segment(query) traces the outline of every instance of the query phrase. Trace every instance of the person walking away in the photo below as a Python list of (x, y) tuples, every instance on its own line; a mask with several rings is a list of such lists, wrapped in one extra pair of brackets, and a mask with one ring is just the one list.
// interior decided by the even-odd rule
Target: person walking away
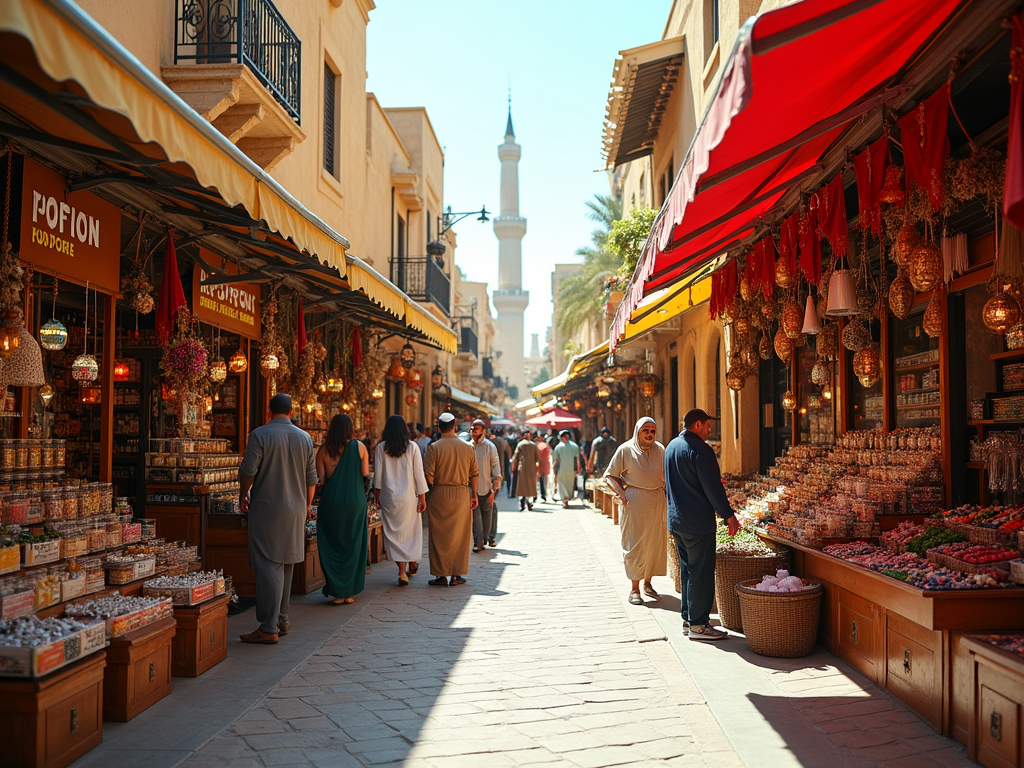
[(644, 417), (636, 422), (632, 439), (619, 445), (605, 472), (604, 479), (622, 502), (620, 517), (621, 543), (625, 573), (631, 584), (629, 602), (634, 605), (644, 605), (639, 583), (643, 580), (643, 593), (656, 600), (660, 597), (651, 583), (652, 576), (667, 575), (667, 507), (665, 493), (665, 481), (664, 446), (656, 440), (657, 424), (652, 418)]
[(289, 631), (288, 615), (294, 564), (305, 560), (305, 523), (311, 516), (311, 507), (317, 483), (315, 452), (310, 435), (291, 423), (292, 402), (288, 394), (278, 393), (269, 402), (270, 422), (250, 432), (244, 457), (239, 469), (240, 509), (248, 514), (248, 537), (249, 561), (255, 572), (257, 630), (239, 637), (245, 643), (274, 644)]
[(334, 605), (351, 604), (364, 587), (368, 544), (367, 503), (363, 480), (369, 476), (369, 453), (364, 443), (353, 438), (353, 424), (348, 414), (338, 414), (332, 418), (324, 444), (319, 449), (316, 456), (317, 471), (322, 484), (318, 511), (317, 534), (319, 557), (326, 583), (322, 590), (323, 595), (332, 598)]
[(609, 427), (603, 427), (598, 437), (592, 442), (589, 460), (590, 473), (595, 477), (603, 475), (609, 463), (617, 448), (617, 442), (610, 432)]
[(425, 433), (424, 425), (418, 422), (415, 426), (417, 436), (414, 442), (417, 444), (422, 458), (425, 453), (427, 446), (431, 444), (432, 441), (430, 435)]
[(502, 482), (501, 468), (497, 448), (485, 435), (486, 426), (482, 418), (472, 421), (470, 434), (479, 473), (475, 483), (474, 493), (477, 497), (477, 506), (473, 513), (473, 552), (479, 552), (485, 549), (491, 529), (491, 516), (494, 511), (496, 493), (501, 488)]
[(463, 576), (469, 570), (469, 557), (473, 533), (473, 510), (477, 507), (476, 480), (479, 474), (474, 449), (456, 437), (456, 417), (448, 411), (438, 417), (439, 439), (428, 447), (424, 459), (424, 475), (431, 489), (427, 502), (430, 572), (436, 577), (427, 583), (433, 586), (461, 585), (467, 582)]
[(537, 481), (539, 458), (537, 445), (532, 438), (532, 433), (526, 432), (517, 444), (512, 461), (512, 465), (516, 474), (515, 483), (515, 493), (520, 499), (520, 510), (528, 509), (532, 510), (534, 497), (537, 491)]
[(495, 446), (497, 450), (499, 459), (499, 464), (502, 470), (503, 485), (509, 473), (509, 463), (511, 458), (512, 452), (502, 430), (492, 428), (491, 433), (488, 437)]
[(514, 430), (508, 431), (508, 438), (507, 440), (510, 452), (509, 468), (507, 474), (508, 498), (514, 498), (516, 487), (516, 474), (515, 463), (513, 458), (519, 440)]
[(399, 587), (409, 585), (408, 577), (418, 572), (418, 562), (423, 550), (422, 514), (426, 507), (426, 495), (428, 487), (423, 468), (423, 461), (417, 444), (407, 438), (405, 433), (406, 421), (398, 414), (389, 417), (384, 428), (382, 441), (375, 447), (374, 470), (374, 492), (381, 509), (382, 530), (389, 558), (397, 563)]
[(559, 443), (554, 452), (555, 474), (559, 496), (562, 500), (563, 508), (568, 508), (570, 500), (575, 496), (576, 479), (580, 469), (580, 450), (578, 445), (571, 440), (569, 430), (564, 429), (559, 432)]
[[(551, 474), (551, 449), (539, 433), (536, 440), (538, 459), (538, 482), (541, 500), (548, 502), (548, 481)], [(555, 494), (552, 488), (552, 497)]]
[(665, 475), (668, 509), (668, 528), (672, 535), (679, 555), (681, 571), (681, 612), (684, 628), (691, 640), (719, 640), (727, 638), (728, 634), (710, 626), (710, 611), (713, 603), (716, 542), (716, 513), (727, 523), (729, 536), (735, 536), (739, 529), (739, 523), (724, 491), (719, 464), (712, 448), (706, 442), (712, 427), (712, 418), (702, 409), (692, 409), (684, 416), (682, 432), (670, 442), (665, 451)]

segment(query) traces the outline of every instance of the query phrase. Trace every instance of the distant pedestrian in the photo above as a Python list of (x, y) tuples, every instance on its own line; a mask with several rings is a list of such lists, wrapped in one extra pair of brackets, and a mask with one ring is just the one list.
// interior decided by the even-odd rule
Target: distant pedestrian
[(423, 551), (423, 525), (421, 516), (426, 507), (427, 482), (424, 475), (422, 459), (418, 446), (405, 437), (405, 420), (398, 414), (390, 416), (384, 428), (382, 441), (375, 447), (374, 472), (375, 496), (381, 508), (382, 530), (389, 558), (397, 563), (399, 586), (406, 586), (410, 582), (407, 575), (415, 575), (418, 570), (418, 561)]
[(270, 422), (250, 432), (244, 457), (239, 469), (240, 509), (248, 514), (248, 537), (249, 561), (255, 573), (257, 630), (239, 637), (245, 643), (273, 644), (278, 642), (280, 634), (287, 634), (290, 626), (288, 618), (294, 564), (305, 560), (305, 523), (311, 516), (311, 506), (317, 483), (315, 452), (310, 436), (291, 422), (292, 402), (288, 395), (281, 393), (270, 399)]
[(702, 409), (693, 409), (684, 414), (684, 430), (671, 441), (665, 451), (665, 477), (667, 489), (668, 528), (672, 535), (679, 555), (681, 570), (681, 613), (685, 632), (693, 640), (719, 640), (727, 638), (728, 634), (710, 626), (710, 613), (714, 598), (714, 582), (716, 539), (716, 513), (727, 523), (729, 536), (735, 536), (739, 529), (739, 523), (724, 491), (719, 464), (712, 448), (706, 442), (712, 427), (712, 418)]
[(509, 469), (507, 475), (508, 498), (512, 498), (515, 496), (516, 484), (516, 472), (515, 463), (512, 457), (514, 454), (519, 441), (519, 438), (514, 430), (509, 430), (507, 440), (510, 452)]
[(432, 441), (430, 435), (426, 434), (422, 423), (418, 423), (414, 426), (418, 437), (413, 441), (417, 444), (421, 455), (421, 458), (425, 454), (426, 448)]
[(364, 589), (368, 543), (366, 491), (363, 480), (369, 476), (369, 452), (361, 441), (353, 439), (353, 424), (348, 414), (338, 414), (331, 420), (325, 441), (318, 451), (316, 458), (318, 474), (322, 484), (318, 512), (317, 533), (319, 557), (326, 583), (321, 592), (337, 605), (355, 603), (355, 596)]
[(617, 448), (617, 442), (611, 433), (608, 427), (603, 427), (598, 437), (593, 440), (590, 451), (589, 462), (590, 473), (595, 476), (603, 475)]
[(492, 429), (492, 433), (489, 438), (496, 448), (498, 453), (499, 463), (502, 469), (503, 483), (508, 476), (509, 472), (509, 467), (512, 451), (506, 438), (505, 438), (503, 430), (499, 429)]
[(456, 417), (447, 411), (438, 416), (439, 439), (428, 447), (424, 459), (424, 473), (431, 490), (427, 503), (430, 571), (436, 577), (427, 583), (433, 586), (462, 585), (467, 580), (462, 576), (468, 572), (473, 532), (473, 510), (477, 507), (476, 482), (479, 473), (474, 450), (456, 436)]
[(554, 452), (555, 473), (559, 496), (564, 508), (568, 508), (570, 500), (575, 496), (576, 479), (581, 467), (579, 446), (571, 440), (569, 429), (563, 429), (559, 434), (559, 443)]
[(502, 473), (497, 448), (485, 435), (486, 426), (483, 420), (477, 419), (472, 422), (470, 434), (479, 472), (476, 482), (475, 492), (478, 503), (474, 511), (473, 524), (474, 552), (479, 552), (485, 549), (491, 529), (491, 518), (495, 511), (495, 497), (502, 484)]
[[(540, 498), (547, 503), (548, 500), (548, 481), (551, 474), (551, 449), (542, 437), (538, 434), (536, 442), (538, 457), (538, 481), (540, 494)], [(555, 491), (552, 489), (552, 497)]]
[(520, 510), (528, 509), (532, 510), (537, 491), (539, 458), (537, 445), (531, 438), (531, 433), (527, 432), (517, 444), (512, 461), (513, 468), (516, 473), (515, 490), (515, 495), (520, 498)]
[(659, 596), (651, 582), (653, 576), (667, 575), (667, 542), (664, 447), (656, 439), (657, 426), (655, 420), (644, 416), (636, 423), (632, 439), (619, 445), (604, 475), (606, 481), (622, 502), (620, 521), (623, 561), (626, 577), (632, 582), (629, 603), (636, 605), (644, 604), (639, 588), (642, 580), (644, 593), (656, 600)]

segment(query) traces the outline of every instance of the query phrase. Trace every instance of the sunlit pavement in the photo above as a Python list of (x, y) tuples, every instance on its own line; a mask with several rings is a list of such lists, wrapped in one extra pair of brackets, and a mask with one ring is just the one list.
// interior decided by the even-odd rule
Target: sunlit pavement
[[(328, 606), (321, 595), (306, 596), (293, 605), (291, 633), (273, 648), (230, 643), (228, 660), (195, 681), (175, 681), (174, 693), (131, 723), (106, 728), (106, 742), (75, 765), (285, 766), (578, 766), (709, 765), (721, 766), (852, 765), (970, 765), (960, 745), (937, 735), (911, 711), (824, 651), (802, 660), (769, 660), (750, 654), (741, 636), (711, 645), (689, 641), (681, 635), (677, 599), (667, 578), (654, 579), (662, 599), (630, 607), (618, 547), (618, 527), (577, 500), (569, 511), (554, 501), (520, 514), (517, 501), (500, 497), (498, 548), (473, 555), (465, 587), (429, 587), (426, 562), (409, 587), (397, 587), (393, 563), (375, 565), (366, 590), (354, 606)], [(251, 630), (256, 621), (251, 610), (230, 620), (229, 637)]]

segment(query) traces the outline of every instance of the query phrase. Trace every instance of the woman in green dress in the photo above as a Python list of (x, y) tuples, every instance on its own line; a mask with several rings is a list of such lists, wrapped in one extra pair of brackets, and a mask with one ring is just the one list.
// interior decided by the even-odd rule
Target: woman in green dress
[(325, 442), (317, 451), (316, 460), (317, 470), (321, 485), (317, 524), (317, 537), (320, 562), (326, 582), (322, 593), (337, 605), (355, 603), (354, 596), (362, 591), (364, 586), (368, 545), (367, 502), (363, 479), (369, 476), (369, 462), (368, 451), (361, 441), (352, 439), (353, 429), (351, 419), (346, 414), (339, 414), (332, 419)]

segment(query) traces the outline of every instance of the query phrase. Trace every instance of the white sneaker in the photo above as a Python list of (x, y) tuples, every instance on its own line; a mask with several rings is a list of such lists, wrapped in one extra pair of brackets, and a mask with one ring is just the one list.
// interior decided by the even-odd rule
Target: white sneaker
[(713, 627), (709, 623), (702, 626), (694, 625), (689, 628), (689, 640), (702, 640), (715, 641), (727, 639), (729, 636), (727, 632), (724, 632)]

